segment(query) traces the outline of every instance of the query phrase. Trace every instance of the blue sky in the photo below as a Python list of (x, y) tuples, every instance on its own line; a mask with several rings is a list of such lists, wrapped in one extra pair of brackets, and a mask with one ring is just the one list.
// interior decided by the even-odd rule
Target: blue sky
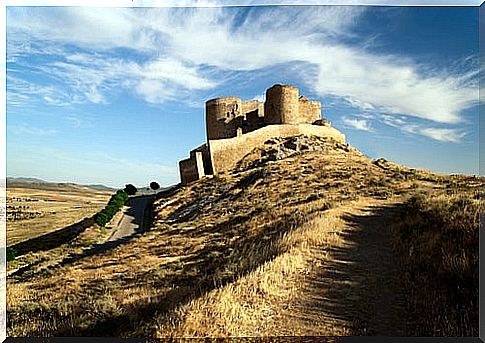
[(381, 157), (410, 166), (446, 173), (478, 174), (478, 70), (478, 7), (285, 6), (262, 6), (258, 7), (172, 8), (7, 7), (7, 176), (35, 177), (58, 182), (99, 183), (116, 187), (129, 183), (145, 185), (154, 180), (165, 186), (179, 181), (177, 162), (188, 156), (188, 151), (205, 142), (204, 101), (217, 96), (236, 95), (244, 99), (263, 99), (264, 90), (275, 83), (290, 83), (300, 88), (300, 93), (321, 101), (323, 105), (323, 116), (346, 135), (348, 142), (372, 158)]

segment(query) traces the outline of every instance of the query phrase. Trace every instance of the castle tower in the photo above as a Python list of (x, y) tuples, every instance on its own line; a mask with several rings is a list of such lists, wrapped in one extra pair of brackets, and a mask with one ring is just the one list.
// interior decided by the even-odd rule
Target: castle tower
[(300, 96), (299, 101), (299, 114), (301, 122), (311, 124), (317, 120), (321, 119), (321, 103), (318, 101), (309, 100), (306, 96)]
[(242, 124), (238, 123), (242, 121), (242, 103), (240, 98), (236, 97), (223, 97), (212, 99), (206, 102), (206, 125), (207, 139), (210, 140), (235, 137), (237, 132), (237, 128)]
[(298, 88), (288, 85), (283, 85), (277, 84), (266, 90), (266, 101), (264, 105), (265, 122), (268, 124), (297, 124), (300, 122), (299, 113), (299, 92)]

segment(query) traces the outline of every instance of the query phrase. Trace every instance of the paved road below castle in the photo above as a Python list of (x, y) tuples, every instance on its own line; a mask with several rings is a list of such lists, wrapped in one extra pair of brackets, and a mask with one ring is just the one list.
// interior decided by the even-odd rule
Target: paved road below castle
[(117, 225), (113, 227), (113, 233), (107, 241), (115, 241), (126, 238), (136, 233), (143, 231), (144, 215), (145, 209), (149, 203), (153, 200), (153, 196), (149, 195), (147, 196), (142, 196), (130, 198), (127, 204), (123, 209), (123, 214)]

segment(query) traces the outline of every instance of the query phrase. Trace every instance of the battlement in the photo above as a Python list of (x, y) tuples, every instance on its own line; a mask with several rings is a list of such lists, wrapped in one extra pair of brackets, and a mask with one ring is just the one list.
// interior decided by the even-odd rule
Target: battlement
[[(242, 100), (238, 97), (232, 96), (219, 97), (206, 101), (205, 107), (207, 143), (190, 152), (190, 158), (179, 162), (182, 183), (187, 183), (198, 179), (205, 175), (215, 174), (224, 170), (230, 169), (237, 159), (254, 148), (261, 140), (254, 137), (278, 136), (304, 132), (321, 136), (331, 136), (343, 142), (346, 138), (338, 131), (329, 127), (329, 123), (321, 117), (321, 103), (299, 95), (299, 89), (290, 85), (276, 84), (266, 90), (266, 99), (264, 103), (257, 100)], [(252, 132), (259, 130), (267, 126), (273, 126), (260, 134), (246, 135)]]
[(299, 89), (293, 86), (276, 84), (266, 91), (266, 101), (263, 103), (257, 100), (241, 100), (240, 98), (232, 96), (220, 97), (206, 101), (206, 128), (208, 140), (231, 138), (237, 136), (238, 130), (243, 134), (256, 130), (267, 125), (276, 124), (311, 124), (315, 121), (321, 118), (321, 104), (317, 101), (311, 101), (304, 97), (299, 97)]

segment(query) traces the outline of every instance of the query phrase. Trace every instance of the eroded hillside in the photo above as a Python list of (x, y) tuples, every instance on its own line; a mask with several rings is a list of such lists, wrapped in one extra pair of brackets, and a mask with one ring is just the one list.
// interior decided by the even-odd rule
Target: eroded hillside
[(407, 199), (415, 193), (464, 195), (477, 202), (483, 179), (459, 176), (442, 176), (396, 165), (384, 160), (371, 160), (352, 147), (329, 139), (299, 136), (286, 139), (272, 139), (246, 156), (232, 172), (201, 180), (180, 189), (176, 194), (157, 200), (154, 205), (154, 222), (150, 231), (94, 256), (86, 256), (27, 280), (10, 280), (7, 289), (8, 315), (8, 334), (14, 336), (235, 336), (281, 335), (364, 335), (373, 334), (406, 335), (413, 321), (404, 300), (406, 290), (400, 289), (399, 259), (391, 227)]

